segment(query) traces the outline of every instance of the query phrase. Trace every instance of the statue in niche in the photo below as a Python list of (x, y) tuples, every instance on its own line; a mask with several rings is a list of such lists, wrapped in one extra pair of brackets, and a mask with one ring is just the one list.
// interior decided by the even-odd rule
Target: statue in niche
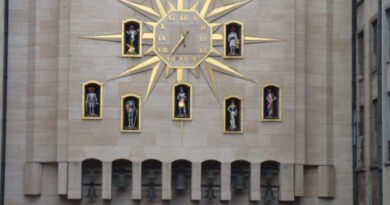
[(95, 92), (95, 87), (88, 87), (88, 94), (86, 96), (85, 102), (86, 108), (86, 112), (87, 110), (86, 116), (91, 116), (89, 117), (97, 116), (97, 113), (95, 113), (96, 106), (97, 108), (99, 104), (99, 102), (98, 98)]
[(179, 93), (177, 94), (177, 98), (176, 98), (178, 106), (178, 113), (177, 117), (187, 117), (187, 110), (186, 106), (187, 96), (185, 92), (183, 87), (179, 87)]
[(130, 25), (130, 27), (128, 31), (126, 32), (129, 37), (130, 41), (129, 39), (130, 42), (126, 44), (127, 48), (127, 53), (130, 54), (139, 54), (136, 51), (136, 38), (139, 34), (139, 29), (136, 30), (134, 25)]
[(268, 88), (267, 91), (266, 99), (267, 105), (267, 113), (266, 118), (276, 118), (275, 111), (274, 103), (277, 99), (277, 98), (270, 88)]
[(237, 129), (236, 120), (238, 112), (237, 107), (235, 104), (234, 100), (233, 99), (227, 109), (227, 112), (228, 110), (230, 116), (229, 120), (230, 124), (229, 126), (229, 130), (235, 130)]
[(138, 109), (137, 109), (133, 100), (128, 100), (126, 103), (126, 110), (128, 118), (128, 123), (127, 128), (131, 130), (138, 128), (136, 126), (136, 125)]
[(224, 99), (224, 132), (227, 133), (239, 134), (243, 132), (243, 112), (242, 114), (243, 99), (240, 97), (236, 96), (232, 96)]
[(173, 86), (172, 101), (172, 120), (192, 120), (192, 116), (191, 112), (192, 108), (192, 99), (191, 101), (192, 95), (192, 85), (185, 83), (178, 83)]
[(126, 132), (130, 133), (141, 132), (141, 98), (138, 96), (134, 94), (127, 94), (129, 95), (122, 96), (121, 105), (121, 132)]
[(262, 116), (263, 120), (267, 121), (277, 121), (281, 120), (281, 104), (280, 106), (281, 100), (281, 91), (278, 85), (269, 85), (264, 87), (263, 88), (263, 114)]
[(230, 33), (228, 35), (228, 41), (230, 50), (228, 54), (230, 56), (235, 56), (236, 54), (236, 49), (239, 49), (240, 47), (240, 41), (238, 37), (238, 35), (236, 31), (235, 27), (231, 27)]

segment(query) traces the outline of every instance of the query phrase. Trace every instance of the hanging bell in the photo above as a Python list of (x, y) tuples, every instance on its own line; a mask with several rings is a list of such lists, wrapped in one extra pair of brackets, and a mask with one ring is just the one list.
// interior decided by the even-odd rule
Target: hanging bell
[(97, 198), (97, 197), (96, 191), (95, 184), (94, 182), (90, 182), (88, 185), (88, 191), (86, 197), (92, 200), (96, 198)]
[(185, 175), (186, 174), (181, 174), (183, 173), (179, 174), (178, 173), (176, 180), (176, 190), (178, 191), (182, 191), (186, 190), (187, 186), (187, 179)]
[(235, 182), (233, 186), (235, 190), (244, 190), (246, 188), (245, 181), (245, 176), (241, 174), (237, 174), (236, 176), (235, 174)]
[(124, 173), (120, 173), (117, 178), (116, 185), (119, 189), (124, 189), (129, 186), (128, 181), (126, 175)]
[(265, 191), (265, 201), (273, 201), (274, 199), (274, 197), (273, 193), (272, 186), (268, 186), (266, 190)]

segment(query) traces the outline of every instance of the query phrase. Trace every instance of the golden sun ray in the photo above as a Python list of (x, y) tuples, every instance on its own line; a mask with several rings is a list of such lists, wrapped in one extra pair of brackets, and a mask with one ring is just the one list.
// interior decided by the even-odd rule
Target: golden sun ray
[(208, 57), (205, 59), (206, 63), (213, 65), (214, 66), (215, 66), (213, 70), (214, 70), (230, 75), (246, 80), (248, 80), (254, 82), (256, 81), (250, 79), (246, 77), (241, 73), (220, 62), (210, 57)]
[(200, 13), (200, 14), (203, 18), (206, 17), (208, 11), (211, 4), (212, 0), (206, 0), (206, 1)]
[(166, 11), (161, 2), (161, 0), (156, 0), (156, 3), (159, 10), (161, 16), (165, 16), (166, 15)]
[(159, 13), (158, 13), (153, 9), (149, 7), (145, 6), (144, 5), (132, 2), (129, 0), (117, 0), (120, 2), (125, 5), (142, 14), (148, 17), (153, 19), (157, 17), (158, 18), (160, 18), (161, 17)]
[(195, 11), (197, 11), (197, 9), (199, 5), (199, 0), (196, 1), (198, 2), (195, 2), (195, 3), (191, 8), (190, 10)]
[(245, 44), (261, 43), (272, 42), (279, 42), (281, 41), (277, 39), (265, 38), (255, 37), (249, 36), (245, 36), (244, 41)]
[(116, 42), (121, 42), (122, 38), (122, 35), (120, 34), (112, 34), (108, 35), (104, 35), (90, 36), (85, 36), (80, 38), (95, 40), (111, 41)]
[(165, 73), (166, 78), (169, 78), (175, 71), (175, 70), (171, 68), (167, 65), (166, 64)]
[(211, 55), (222, 56), (221, 54), (216, 48), (212, 47), (211, 50), (211, 54), (210, 52)]
[(118, 77), (114, 78), (115, 79), (121, 78), (124, 77), (137, 73), (152, 69), (149, 66), (154, 64), (158, 62), (160, 62), (160, 58), (156, 56), (155, 56), (131, 68), (130, 68), (126, 71), (120, 74)]
[(160, 68), (161, 62), (158, 62), (154, 67), (152, 71), (151, 76), (149, 82), (149, 83), (145, 97), (144, 103), (148, 98), (150, 93), (153, 87), (157, 81), (158, 78), (157, 77), (160, 70)]
[(153, 54), (154, 55), (155, 54), (154, 49), (155, 48), (151, 47), (146, 51), (145, 52), (144, 54), (147, 55), (152, 55)]
[(169, 11), (176, 10), (176, 7), (169, 1), (168, 0)]
[(219, 96), (217, 88), (216, 82), (213, 71), (209, 64), (206, 65), (207, 73), (208, 77), (212, 85), (212, 88), (214, 93), (218, 100), (219, 99), (218, 95)]
[(217, 8), (212, 11), (207, 15), (207, 19), (211, 20), (209, 21), (214, 21), (228, 13), (229, 13), (235, 10), (252, 1), (253, 0), (243, 0), (243, 1), (235, 3), (225, 6)]
[(183, 10), (184, 8), (184, 4), (183, 0), (177, 0), (177, 9), (179, 10)]

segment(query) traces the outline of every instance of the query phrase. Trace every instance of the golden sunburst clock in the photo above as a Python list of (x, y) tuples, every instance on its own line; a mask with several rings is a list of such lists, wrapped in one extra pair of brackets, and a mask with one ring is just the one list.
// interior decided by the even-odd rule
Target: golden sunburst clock
[[(210, 8), (214, 0), (206, 0), (202, 6), (199, 5), (199, 0), (193, 5), (185, 9), (185, 0), (177, 0), (176, 6), (167, 0), (168, 9), (164, 7), (162, 0), (153, 0), (157, 9), (127, 0), (118, 0), (118, 1), (145, 16), (152, 21), (144, 23), (152, 27), (153, 33), (142, 32), (142, 22), (137, 20), (132, 19), (123, 21), (123, 23), (133, 20), (139, 23), (139, 37), (140, 49), (138, 55), (121, 55), (124, 57), (143, 57), (143, 54), (148, 55), (148, 59), (128, 69), (113, 79), (124, 77), (145, 71), (152, 70), (146, 94), (144, 99), (146, 101), (160, 75), (159, 74), (165, 68), (166, 78), (176, 71), (178, 84), (183, 81), (183, 72), (186, 70), (193, 73), (199, 79), (202, 70), (210, 85), (214, 94), (218, 100), (218, 93), (214, 75), (214, 71), (218, 71), (235, 77), (248, 80), (243, 74), (217, 60), (215, 57), (223, 57), (215, 47), (221, 45), (221, 42), (226, 43), (226, 34), (221, 34), (213, 32), (220, 26), (220, 23), (214, 23), (221, 17), (252, 1), (250, 0), (242, 0), (238, 2), (216, 8), (211, 10)], [(122, 33), (109, 35), (90, 36), (84, 37), (89, 39), (111, 41), (122, 42), (122, 49), (131, 45), (125, 43), (126, 28), (122, 25)], [(242, 31), (241, 36), (241, 41), (243, 44), (254, 43), (275, 42), (275, 39), (255, 37), (245, 35)], [(147, 41), (152, 41), (153, 45), (142, 54), (142, 45)]]

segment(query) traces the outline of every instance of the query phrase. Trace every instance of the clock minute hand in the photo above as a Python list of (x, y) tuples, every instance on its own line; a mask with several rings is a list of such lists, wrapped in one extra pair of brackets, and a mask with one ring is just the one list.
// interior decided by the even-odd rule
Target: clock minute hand
[(172, 50), (169, 56), (171, 56), (178, 48), (184, 40), (184, 36), (182, 32), (180, 32), (180, 39), (176, 45)]

